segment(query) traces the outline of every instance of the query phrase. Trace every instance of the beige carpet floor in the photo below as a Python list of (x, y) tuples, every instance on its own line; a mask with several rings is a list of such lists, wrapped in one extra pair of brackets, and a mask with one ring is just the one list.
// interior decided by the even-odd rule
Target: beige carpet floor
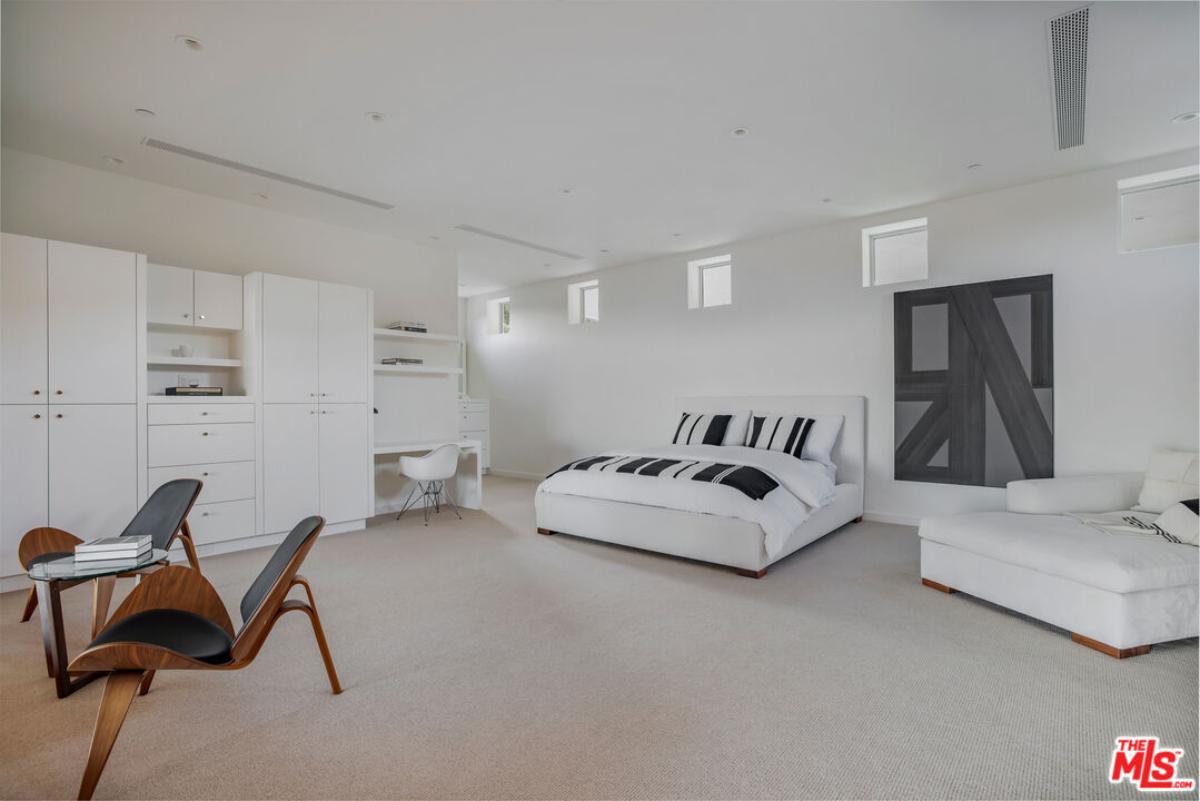
[[(332, 697), (305, 617), (287, 616), (251, 668), (236, 673), (161, 673), (148, 697), (135, 699), (96, 798), (1132, 798), (1131, 787), (1109, 785), (1105, 772), (1115, 736), (1155, 734), (1186, 750), (1185, 775), (1197, 776), (1197, 646), (1195, 640), (1155, 647), (1149, 655), (1119, 662), (1071, 643), (1065, 633), (961, 595), (947, 596), (918, 584), (918, 543), (912, 528), (870, 523), (847, 526), (787, 559), (758, 581), (702, 565), (581, 540), (535, 535), (530, 482), (489, 478), (486, 509), (459, 522), (444, 513), (427, 529), (414, 517), (320, 540), (302, 570), (312, 580), (345, 693)], [(86, 754), (103, 682), (57, 701), (45, 676), (38, 623), (18, 624), (21, 596), (11, 592), (0, 600), (0, 795), (6, 798), (73, 798)], [(262, 550), (205, 559), (204, 568), (231, 610), (268, 555)], [(73, 654), (83, 643), (90, 592), (78, 588), (65, 594)]]

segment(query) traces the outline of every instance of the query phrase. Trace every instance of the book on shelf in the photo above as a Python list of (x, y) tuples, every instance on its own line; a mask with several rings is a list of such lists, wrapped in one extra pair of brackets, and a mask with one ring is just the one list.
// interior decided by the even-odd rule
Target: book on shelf
[(169, 396), (223, 396), (223, 387), (213, 387), (190, 386), (186, 387), (169, 387), (165, 388), (165, 394)]
[(427, 325), (423, 323), (404, 321), (397, 321), (386, 325), (387, 329), (391, 330), (418, 333), (428, 333)]
[(386, 365), (424, 365), (424, 358), (396, 357), (386, 357), (381, 360), (381, 364)]

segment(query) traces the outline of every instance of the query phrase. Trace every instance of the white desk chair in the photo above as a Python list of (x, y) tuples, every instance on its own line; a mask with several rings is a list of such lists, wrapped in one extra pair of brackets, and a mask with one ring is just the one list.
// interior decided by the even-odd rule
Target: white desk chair
[(410, 508), (414, 497), (419, 490), (423, 506), (425, 525), (429, 523), (431, 503), (435, 511), (440, 512), (440, 503), (443, 495), (460, 520), (461, 515), (449, 492), (445, 492), (444, 481), (456, 475), (458, 467), (459, 449), (456, 444), (446, 444), (438, 447), (423, 456), (400, 456), (398, 467), (399, 475), (416, 481), (416, 487), (413, 488), (397, 518)]

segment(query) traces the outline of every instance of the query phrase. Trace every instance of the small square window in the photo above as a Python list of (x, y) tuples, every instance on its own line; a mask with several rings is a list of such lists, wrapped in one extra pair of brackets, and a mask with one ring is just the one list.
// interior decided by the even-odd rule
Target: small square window
[(1118, 181), (1121, 220), (1119, 250), (1124, 253), (1196, 243), (1200, 237), (1200, 167), (1192, 166), (1179, 169), (1145, 175)]
[(569, 284), (567, 290), (568, 323), (573, 324), (599, 321), (599, 313), (600, 293), (598, 280), (594, 279), (587, 281)]
[(494, 334), (506, 334), (510, 332), (511, 326), (511, 308), (510, 297), (492, 299), (487, 302), (488, 318), (488, 332)]
[(926, 217), (862, 229), (863, 271), (863, 286), (876, 286), (904, 282), (924, 280), (928, 278), (928, 234)]
[(732, 260), (730, 255), (714, 257), (688, 262), (688, 308), (707, 308), (732, 304)]

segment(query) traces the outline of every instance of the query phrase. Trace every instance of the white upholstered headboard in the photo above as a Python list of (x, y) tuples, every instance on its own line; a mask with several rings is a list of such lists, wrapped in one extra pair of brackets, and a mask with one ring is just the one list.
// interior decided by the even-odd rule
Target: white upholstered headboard
[(686, 411), (705, 412), (734, 411), (748, 409), (757, 415), (769, 414), (780, 415), (844, 415), (844, 424), (832, 454), (837, 468), (837, 483), (852, 483), (864, 488), (866, 439), (865, 396), (794, 395), (778, 396), (703, 396), (678, 398), (676, 411), (680, 414)]

